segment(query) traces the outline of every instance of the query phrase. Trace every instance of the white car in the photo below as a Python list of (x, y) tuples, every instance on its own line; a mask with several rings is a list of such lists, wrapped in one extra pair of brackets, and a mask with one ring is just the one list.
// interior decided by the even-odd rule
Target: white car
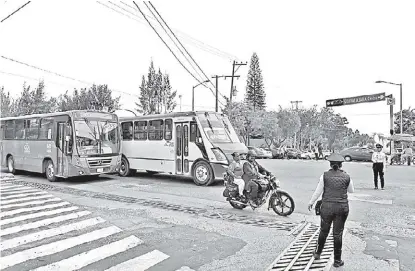
[(301, 155), (301, 159), (307, 159), (307, 160), (311, 159), (315, 159), (315, 155), (314, 153), (310, 151), (305, 151), (307, 152), (302, 152)]
[(264, 155), (264, 158), (268, 159), (272, 159), (273, 157), (272, 151), (268, 148), (260, 148)]

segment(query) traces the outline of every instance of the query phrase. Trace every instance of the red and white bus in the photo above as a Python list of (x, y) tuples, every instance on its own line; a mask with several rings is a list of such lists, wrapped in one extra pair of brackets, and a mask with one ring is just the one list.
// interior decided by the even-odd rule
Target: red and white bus
[(96, 175), (115, 172), (121, 161), (120, 151), (121, 147), (120, 133), (117, 115), (110, 113), (94, 111), (79, 110), (64, 112), (30, 115), (0, 119), (1, 132), (1, 165), (7, 167), (9, 172), (14, 174), (16, 170), (23, 170), (32, 172), (45, 173), (48, 181), (54, 181), (58, 178), (64, 178), (87, 175)]
[(150, 173), (168, 173), (183, 176), (191, 176), (197, 185), (211, 185), (215, 180), (223, 179), (223, 174), (232, 158), (231, 154), (236, 151), (242, 153), (248, 152), (246, 146), (241, 142), (226, 115), (213, 112), (177, 112), (168, 114), (130, 117), (120, 117), (120, 121), (122, 133), (122, 156), (119, 174), (123, 176), (129, 176), (132, 170), (145, 170)]

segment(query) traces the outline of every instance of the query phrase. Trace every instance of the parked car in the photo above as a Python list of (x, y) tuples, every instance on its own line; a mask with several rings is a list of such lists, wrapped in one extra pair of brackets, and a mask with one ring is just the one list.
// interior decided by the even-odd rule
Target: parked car
[(309, 160), (311, 159), (315, 159), (315, 153), (309, 150), (307, 151), (303, 151), (301, 154), (301, 159), (305, 159)]
[(297, 149), (291, 148), (287, 148), (287, 158), (290, 159), (301, 159), (301, 151), (300, 151)]
[(374, 150), (366, 147), (350, 147), (352, 148), (347, 148), (341, 151), (339, 155), (342, 155), (347, 162), (354, 160), (355, 161), (371, 161)]
[(272, 149), (271, 147), (272, 157), (274, 159), (282, 159), (284, 158), (284, 154), (282, 150), (280, 149), (282, 148), (278, 148), (274, 147)]
[(265, 151), (263, 151), (259, 148), (252, 146), (248, 146), (248, 149), (255, 152), (256, 156), (256, 158), (260, 159), (265, 158), (266, 158), (266, 156), (264, 152)]
[(264, 154), (264, 158), (268, 159), (272, 159), (273, 157), (273, 156), (272, 152), (270, 148), (260, 148), (260, 149)]

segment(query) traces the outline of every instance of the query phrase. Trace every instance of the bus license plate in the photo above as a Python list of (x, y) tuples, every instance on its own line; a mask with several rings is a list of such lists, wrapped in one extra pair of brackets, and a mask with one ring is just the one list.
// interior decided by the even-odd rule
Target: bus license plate
[(96, 172), (97, 170), (97, 173), (101, 173), (105, 170), (102, 168), (97, 168)]

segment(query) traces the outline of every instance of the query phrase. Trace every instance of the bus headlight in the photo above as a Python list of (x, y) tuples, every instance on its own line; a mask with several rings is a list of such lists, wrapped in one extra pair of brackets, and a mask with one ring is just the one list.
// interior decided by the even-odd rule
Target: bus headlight
[(218, 162), (219, 161), (227, 161), (226, 155), (219, 149), (217, 148), (212, 148), (212, 150)]
[(75, 165), (75, 166), (79, 166), (80, 168), (81, 164), (79, 157), (74, 157)]

